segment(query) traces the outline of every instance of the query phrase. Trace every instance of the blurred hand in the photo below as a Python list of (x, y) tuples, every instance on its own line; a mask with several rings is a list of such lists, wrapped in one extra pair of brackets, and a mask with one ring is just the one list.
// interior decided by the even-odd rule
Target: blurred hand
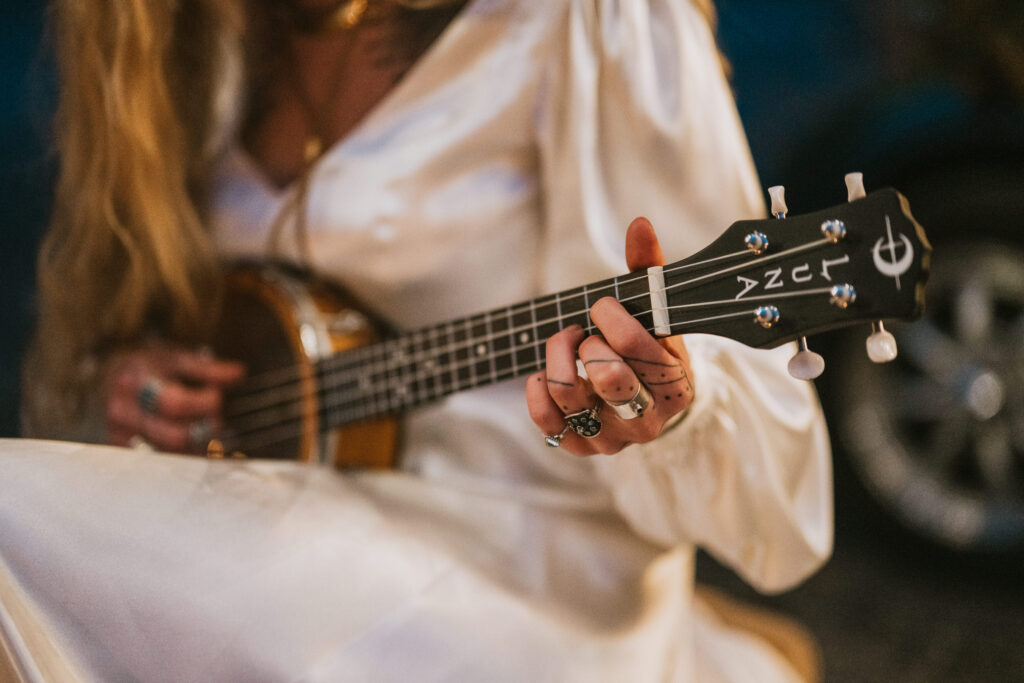
[[(546, 369), (528, 378), (526, 394), (531, 418), (543, 433), (550, 436), (563, 433), (566, 415), (594, 408), (600, 402), (619, 404), (627, 402), (641, 390), (650, 393), (650, 403), (641, 416), (628, 419), (619, 416), (609, 405), (601, 404), (598, 416), (602, 424), (599, 434), (590, 438), (565, 430), (559, 446), (577, 455), (617, 452), (629, 444), (649, 442), (659, 436), (668, 420), (687, 408), (695, 396), (688, 354), (681, 337), (655, 338), (613, 298), (605, 297), (594, 303), (590, 310), (592, 320), (601, 333), (588, 336), (580, 326), (572, 326), (552, 336), (546, 343)], [(650, 221), (638, 217), (630, 224), (626, 238), (626, 259), (630, 271), (664, 264), (664, 258)], [(577, 358), (583, 363), (588, 379), (581, 378), (577, 371)]]
[(111, 444), (125, 446), (134, 445), (140, 438), (158, 450), (181, 453), (204, 454), (207, 443), (223, 426), (221, 414), (224, 390), (242, 379), (245, 368), (239, 363), (215, 358), (210, 352), (193, 350), (166, 344), (155, 344), (144, 348), (118, 352), (114, 355), (108, 367), (106, 378), (106, 414), (108, 439)]

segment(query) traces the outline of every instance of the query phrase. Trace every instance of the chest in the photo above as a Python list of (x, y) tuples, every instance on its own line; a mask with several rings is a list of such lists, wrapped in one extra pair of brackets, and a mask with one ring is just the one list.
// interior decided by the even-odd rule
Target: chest
[(414, 11), (381, 0), (371, 4), (358, 23), (348, 28), (334, 28), (308, 33), (269, 28), (264, 55), (257, 56), (254, 71), (257, 75), (242, 133), (242, 141), (251, 158), (259, 165), (264, 175), (279, 187), (284, 187), (300, 178), (325, 151), (350, 135), (395, 88), (446, 28), (459, 8), (458, 2), (438, 10)]

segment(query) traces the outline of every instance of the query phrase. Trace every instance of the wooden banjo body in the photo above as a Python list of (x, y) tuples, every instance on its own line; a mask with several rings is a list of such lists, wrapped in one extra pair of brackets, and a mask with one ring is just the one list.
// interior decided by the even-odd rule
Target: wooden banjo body
[[(333, 464), (340, 468), (392, 468), (398, 440), (398, 421), (392, 416), (379, 417), (333, 429), (325, 429), (319, 404), (317, 362), (379, 340), (377, 328), (366, 315), (357, 310), (337, 286), (299, 271), (278, 266), (253, 264), (235, 267), (227, 277), (223, 311), (213, 346), (218, 355), (244, 362), (249, 377), (267, 381), (264, 404), (278, 399), (280, 410), (288, 415), (284, 437), (277, 438), (272, 427), (264, 430), (265, 439), (251, 439), (242, 447), (247, 458), (296, 458), (301, 461)], [(225, 414), (232, 414), (232, 406), (245, 398), (227, 394)], [(226, 446), (232, 448), (232, 422), (227, 421)], [(275, 412), (264, 408), (262, 420), (275, 422)]]

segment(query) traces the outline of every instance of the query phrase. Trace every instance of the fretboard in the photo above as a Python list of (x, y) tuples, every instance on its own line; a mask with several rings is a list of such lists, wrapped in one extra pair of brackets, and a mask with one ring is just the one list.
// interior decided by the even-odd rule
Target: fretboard
[(341, 353), (319, 362), (317, 367), (321, 419), (325, 428), (330, 429), (376, 417), (399, 413), (458, 392), (503, 381), (542, 369), (545, 364), (545, 343), (548, 338), (567, 327), (578, 325), (590, 333), (596, 331), (589, 314), (590, 306), (602, 297), (613, 296), (648, 329), (652, 329), (647, 276), (641, 271), (505, 307), (415, 330), (378, 343)]

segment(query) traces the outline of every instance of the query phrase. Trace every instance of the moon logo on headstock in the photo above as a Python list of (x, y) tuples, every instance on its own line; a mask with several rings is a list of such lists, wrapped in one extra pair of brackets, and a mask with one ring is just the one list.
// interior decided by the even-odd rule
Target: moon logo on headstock
[[(910, 269), (914, 258), (914, 250), (911, 242), (903, 233), (898, 233), (898, 242), (894, 239), (889, 215), (885, 216), (887, 238), (879, 238), (872, 249), (874, 265), (881, 274), (895, 279), (897, 290), (901, 289), (900, 277)], [(897, 257), (898, 248), (902, 245), (903, 251), (902, 256)]]

